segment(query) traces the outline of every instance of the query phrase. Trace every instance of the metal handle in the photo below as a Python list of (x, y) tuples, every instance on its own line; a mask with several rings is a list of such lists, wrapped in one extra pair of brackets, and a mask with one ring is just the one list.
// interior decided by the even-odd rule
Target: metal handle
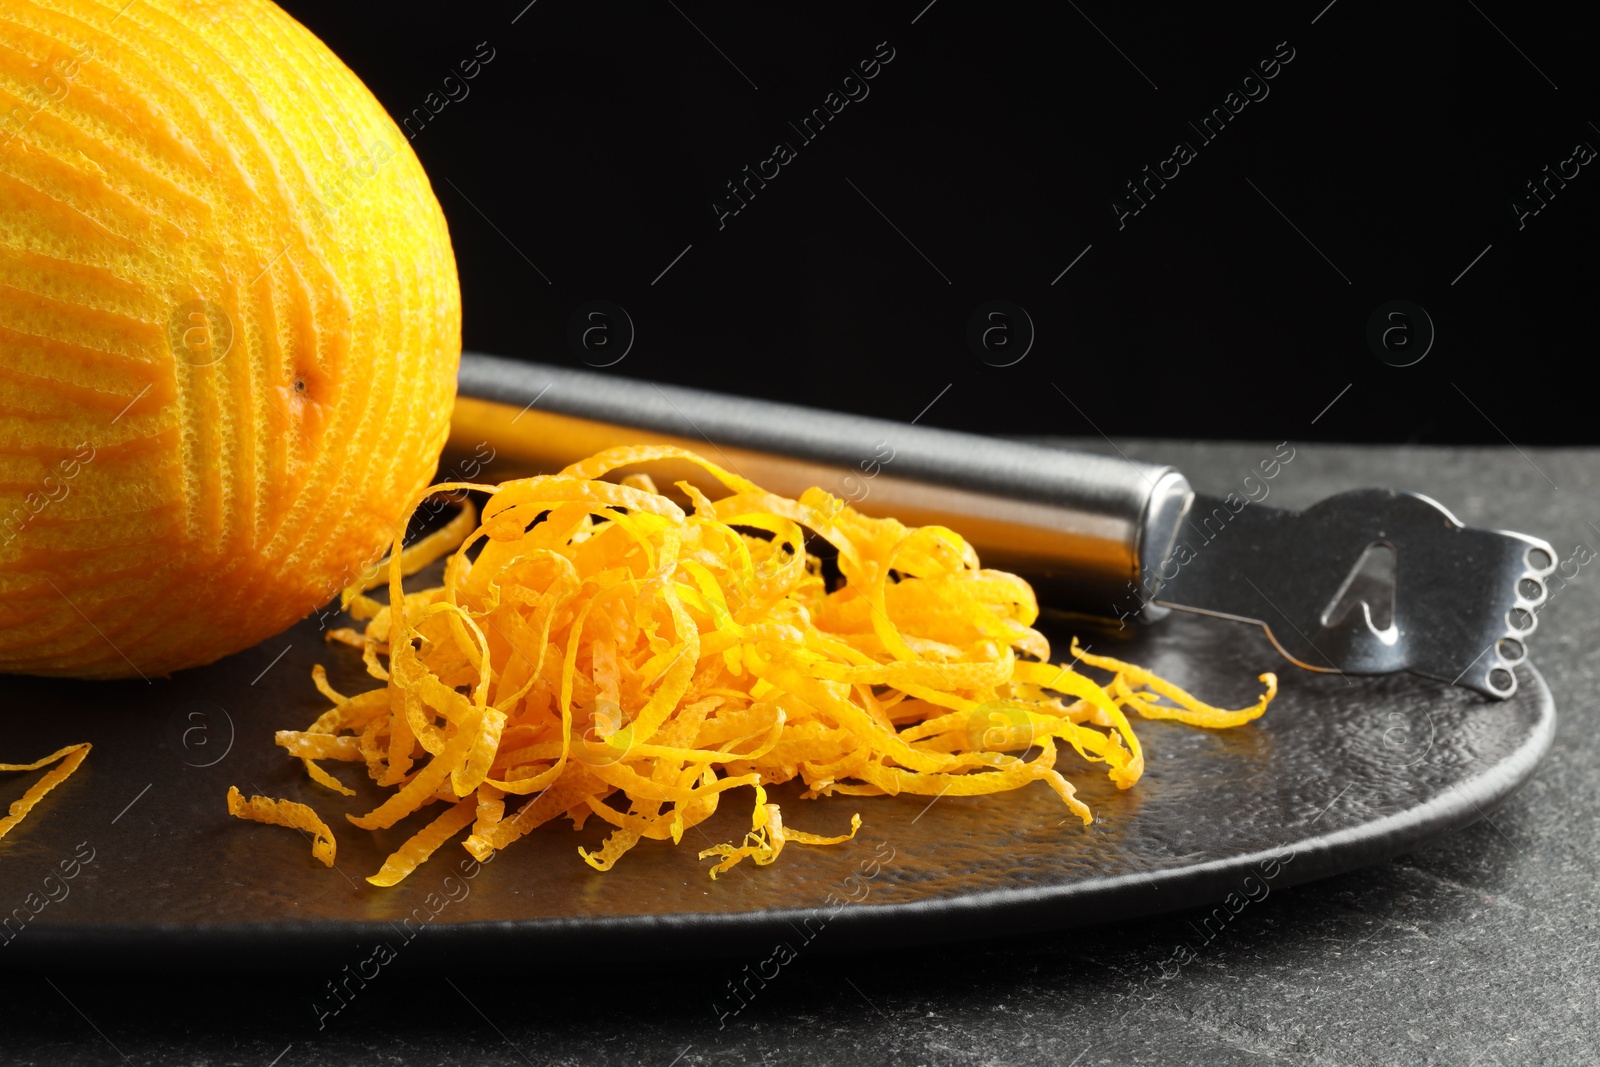
[(997, 439), (471, 353), (463, 354), (451, 439), (456, 449), (482, 442), (495, 450), (498, 464), (550, 472), (613, 444), (668, 443), (691, 449), (768, 489), (791, 496), (818, 485), (868, 514), (892, 515), (911, 525), (947, 524), (974, 545), (985, 564), (1025, 574), (1050, 597), (1051, 606), (1104, 615), (1138, 604), (1137, 586), (1171, 549), (1181, 516), (1193, 494), (1186, 479), (1172, 468)]

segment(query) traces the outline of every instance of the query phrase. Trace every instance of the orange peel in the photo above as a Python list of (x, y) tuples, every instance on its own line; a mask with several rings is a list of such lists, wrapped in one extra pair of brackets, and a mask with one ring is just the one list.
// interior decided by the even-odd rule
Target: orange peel
[[(368, 673), (384, 687), (346, 698), (318, 670), (314, 682), (334, 706), (305, 731), (282, 731), (277, 739), (322, 785), (349, 792), (312, 760), (363, 762), (372, 780), (394, 790), (373, 811), (346, 817), (362, 829), (387, 829), (435, 804), (448, 805), (368, 879), (375, 885), (395, 885), (455, 834), (469, 829), (462, 846), (479, 861), (562, 814), (580, 827), (593, 815), (612, 827), (600, 848), (578, 850), (583, 861), (603, 872), (644, 839), (677, 841), (715, 813), (724, 794), (750, 786), (756, 797), (746, 839), (700, 850), (713, 878), (748, 858), (763, 866), (775, 861), (786, 844), (835, 845), (855, 836), (859, 814), (845, 834), (825, 835), (790, 829), (767, 789), (799, 778), (810, 797), (826, 795), (986, 795), (1044, 781), (1085, 824), (1094, 818), (1057, 765), (1063, 753), (1097, 765), (1123, 790), (1139, 781), (1145, 758), (1128, 713), (1215, 728), (1236, 726), (1261, 714), (1277, 690), (1271, 674), (1261, 700), (1237, 712), (1212, 707), (1139, 667), (1074, 649), (1077, 662), (1112, 673), (1108, 684), (1050, 660), (1033, 591), (1020, 577), (982, 568), (972, 548), (954, 531), (865, 516), (819, 489), (785, 499), (683, 448), (643, 446), (609, 449), (552, 475), (481, 485), (447, 482), (422, 494), (479, 490), (488, 497), (479, 517), (468, 506), (440, 532), (409, 549), (397, 543), (386, 566), (387, 604), (365, 594), (377, 581), (347, 590), (343, 602), (364, 626), (329, 638), (361, 647)], [(685, 481), (672, 499), (633, 467), (663, 460), (692, 463), (720, 489), (718, 498)], [(443, 557), (443, 584), (407, 593), (403, 578)], [(806, 547), (807, 530), (837, 550), (837, 582)]]
[(0, 820), (0, 838), (4, 838), (47, 794), (73, 774), (87, 756), (92, 747), (88, 742), (66, 746), (39, 760), (25, 764), (12, 764), (0, 763), (0, 772), (30, 772), (54, 765), (50, 771), (26, 790), (22, 797), (11, 804), (6, 817)]
[(336, 858), (336, 842), (330, 829), (311, 807), (302, 803), (259, 796), (244, 797), (237, 788), (230, 786), (227, 796), (228, 813), (236, 818), (295, 829), (311, 834), (313, 839), (312, 852), (314, 858), (331, 868)]

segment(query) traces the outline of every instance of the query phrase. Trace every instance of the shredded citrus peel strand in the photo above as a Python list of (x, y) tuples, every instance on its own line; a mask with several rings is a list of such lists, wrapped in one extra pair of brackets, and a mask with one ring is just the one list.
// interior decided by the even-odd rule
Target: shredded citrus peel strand
[[(862, 822), (854, 815), (847, 833), (830, 836), (787, 828), (767, 788), (800, 778), (806, 794), (976, 796), (1045, 782), (1085, 824), (1094, 817), (1056, 766), (1062, 753), (1098, 765), (1119, 789), (1137, 783), (1145, 758), (1128, 713), (1217, 729), (1259, 717), (1277, 691), (1273, 674), (1259, 702), (1236, 712), (1209, 706), (1142, 668), (1073, 647), (1075, 664), (1053, 665), (1032, 589), (1017, 576), (982, 568), (972, 548), (954, 531), (868, 517), (817, 488), (794, 500), (774, 495), (694, 454), (668, 445), (612, 448), (554, 474), (487, 486), (448, 482), (418, 496), (478, 490), (489, 496), (479, 516), (469, 503), (444, 527), (409, 548), (397, 540), (381, 578), (346, 591), (342, 601), (363, 628), (333, 632), (329, 640), (359, 647), (368, 673), (384, 687), (347, 698), (317, 669), (313, 682), (333, 706), (304, 731), (279, 731), (278, 742), (326, 788), (352, 793), (313, 760), (360, 763), (378, 785), (394, 790), (374, 810), (346, 818), (366, 830), (386, 829), (442, 803), (369, 882), (394, 886), (462, 830), (464, 848), (479, 861), (563, 814), (579, 828), (593, 816), (611, 828), (600, 848), (578, 850), (583, 861), (604, 872), (644, 839), (679, 842), (714, 814), (724, 793), (749, 786), (756, 794), (746, 838), (700, 850), (714, 878), (746, 859), (770, 865), (787, 844), (836, 845), (852, 838)], [(256, 798), (263, 820), (318, 828), (331, 862), (332, 836), (308, 808)], [(677, 501), (632, 467), (662, 461), (699, 468), (698, 480), (676, 482)], [(442, 585), (407, 593), (403, 578), (445, 558)], [(836, 550), (836, 577), (806, 547), (807, 530)], [(1079, 663), (1112, 674), (1104, 685), (1078, 670)], [(387, 581), (388, 603), (365, 595)]]
[(292, 801), (258, 796), (244, 797), (237, 788), (230, 786), (227, 796), (228, 813), (236, 818), (295, 829), (311, 834), (313, 838), (312, 855), (326, 866), (332, 867), (336, 857), (336, 842), (330, 829), (310, 806)]
[(93, 747), (88, 742), (66, 746), (39, 760), (26, 764), (0, 764), (0, 772), (30, 772), (54, 765), (51, 770), (26, 790), (24, 794), (10, 805), (7, 815), (0, 822), (0, 838), (4, 838), (48, 793), (74, 773)]

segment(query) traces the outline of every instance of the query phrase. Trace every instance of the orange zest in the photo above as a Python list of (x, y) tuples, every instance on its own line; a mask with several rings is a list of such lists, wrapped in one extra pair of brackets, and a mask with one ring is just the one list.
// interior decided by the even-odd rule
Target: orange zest
[(0, 764), (0, 772), (30, 772), (54, 765), (51, 770), (35, 783), (17, 800), (10, 805), (7, 815), (0, 822), (0, 838), (4, 838), (39, 802), (43, 797), (73, 774), (87, 756), (92, 747), (88, 742), (66, 746), (39, 760), (26, 764)]
[(236, 787), (230, 787), (227, 797), (228, 813), (236, 818), (301, 830), (313, 836), (312, 855), (326, 866), (332, 867), (336, 857), (336, 843), (331, 831), (315, 811), (305, 804), (287, 800), (256, 796), (246, 799)]
[[(1213, 708), (1139, 667), (1073, 649), (1077, 660), (1113, 675), (1104, 685), (1070, 665), (1051, 664), (1032, 587), (1014, 575), (982, 568), (972, 548), (952, 530), (868, 517), (819, 489), (786, 499), (681, 448), (611, 448), (558, 473), (487, 486), (450, 482), (429, 491), (488, 493), (481, 519), (468, 506), (443, 534), (389, 557), (387, 604), (351, 588), (343, 602), (362, 627), (329, 636), (360, 648), (368, 671), (384, 687), (347, 697), (315, 678), (333, 706), (305, 731), (282, 731), (277, 741), (326, 787), (349, 790), (313, 760), (357, 763), (390, 794), (372, 811), (346, 817), (359, 828), (383, 830), (433, 805), (446, 805), (368, 880), (394, 885), (454, 835), (480, 861), (557, 816), (608, 823), (610, 836), (581, 859), (603, 872), (644, 839), (679, 842), (714, 813), (726, 792), (753, 790), (751, 829), (741, 844), (707, 842), (713, 878), (748, 857), (761, 866), (775, 861), (785, 844), (832, 845), (851, 839), (861, 817), (830, 836), (789, 828), (766, 789), (799, 778), (805, 795), (989, 795), (1044, 781), (1085, 824), (1093, 817), (1057, 766), (1065, 748), (1127, 789), (1140, 779), (1145, 758), (1128, 713), (1215, 728), (1241, 725), (1262, 713), (1277, 690), (1273, 674), (1260, 701), (1239, 712)], [(698, 481), (678, 481), (670, 498), (636, 467), (662, 462), (696, 472)], [(448, 553), (441, 586), (406, 593), (402, 578)], [(830, 564), (807, 548), (808, 535), (831, 545)]]

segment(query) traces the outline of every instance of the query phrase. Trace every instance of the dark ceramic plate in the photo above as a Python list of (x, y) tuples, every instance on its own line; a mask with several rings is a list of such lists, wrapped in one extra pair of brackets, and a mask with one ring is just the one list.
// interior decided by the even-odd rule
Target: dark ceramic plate
[[(85, 765), (0, 845), (0, 967), (27, 963), (190, 966), (308, 964), (364, 971), (398, 954), (413, 961), (507, 963), (526, 953), (623, 950), (633, 957), (748, 954), (755, 960), (812, 942), (830, 949), (966, 938), (1072, 927), (1209, 904), (1214, 924), (1278, 888), (1375, 863), (1480, 818), (1526, 781), (1553, 738), (1555, 709), (1541, 676), (1525, 666), (1516, 697), (1502, 703), (1407, 675), (1355, 678), (1307, 673), (1282, 662), (1258, 629), (1180, 613), (1162, 623), (1118, 634), (1082, 632), (1097, 650), (1138, 660), (1217, 704), (1254, 700), (1261, 670), (1278, 671), (1283, 691), (1266, 716), (1249, 726), (1215, 733), (1162, 722), (1138, 724), (1149, 768), (1137, 787), (1121, 793), (1069, 753), (1060, 763), (1098, 817), (1085, 829), (1042, 783), (1004, 797), (782, 799), (787, 822), (815, 832), (838, 832), (858, 810), (864, 823), (856, 841), (832, 848), (790, 847), (772, 867), (744, 865), (713, 883), (695, 852), (713, 841), (737, 840), (748, 825), (748, 791), (730, 794), (717, 818), (677, 846), (646, 841), (604, 876), (583, 865), (575, 848), (599, 843), (602, 826), (549, 825), (476, 869), (452, 843), (397, 889), (375, 890), (362, 880), (409, 831), (374, 836), (343, 824), (342, 812), (366, 809), (312, 785), (272, 741), (274, 729), (308, 723), (323, 707), (307, 676), (319, 659), (345, 692), (371, 687), (352, 651), (324, 645), (316, 619), (228, 661), (163, 680), (106, 684), (7, 679), (0, 759), (28, 759), (83, 739), (95, 745)], [(223, 800), (229, 785), (313, 803), (339, 834), (337, 870), (315, 863), (299, 833), (231, 820)], [(0, 781), (0, 804), (15, 799), (24, 783)]]

